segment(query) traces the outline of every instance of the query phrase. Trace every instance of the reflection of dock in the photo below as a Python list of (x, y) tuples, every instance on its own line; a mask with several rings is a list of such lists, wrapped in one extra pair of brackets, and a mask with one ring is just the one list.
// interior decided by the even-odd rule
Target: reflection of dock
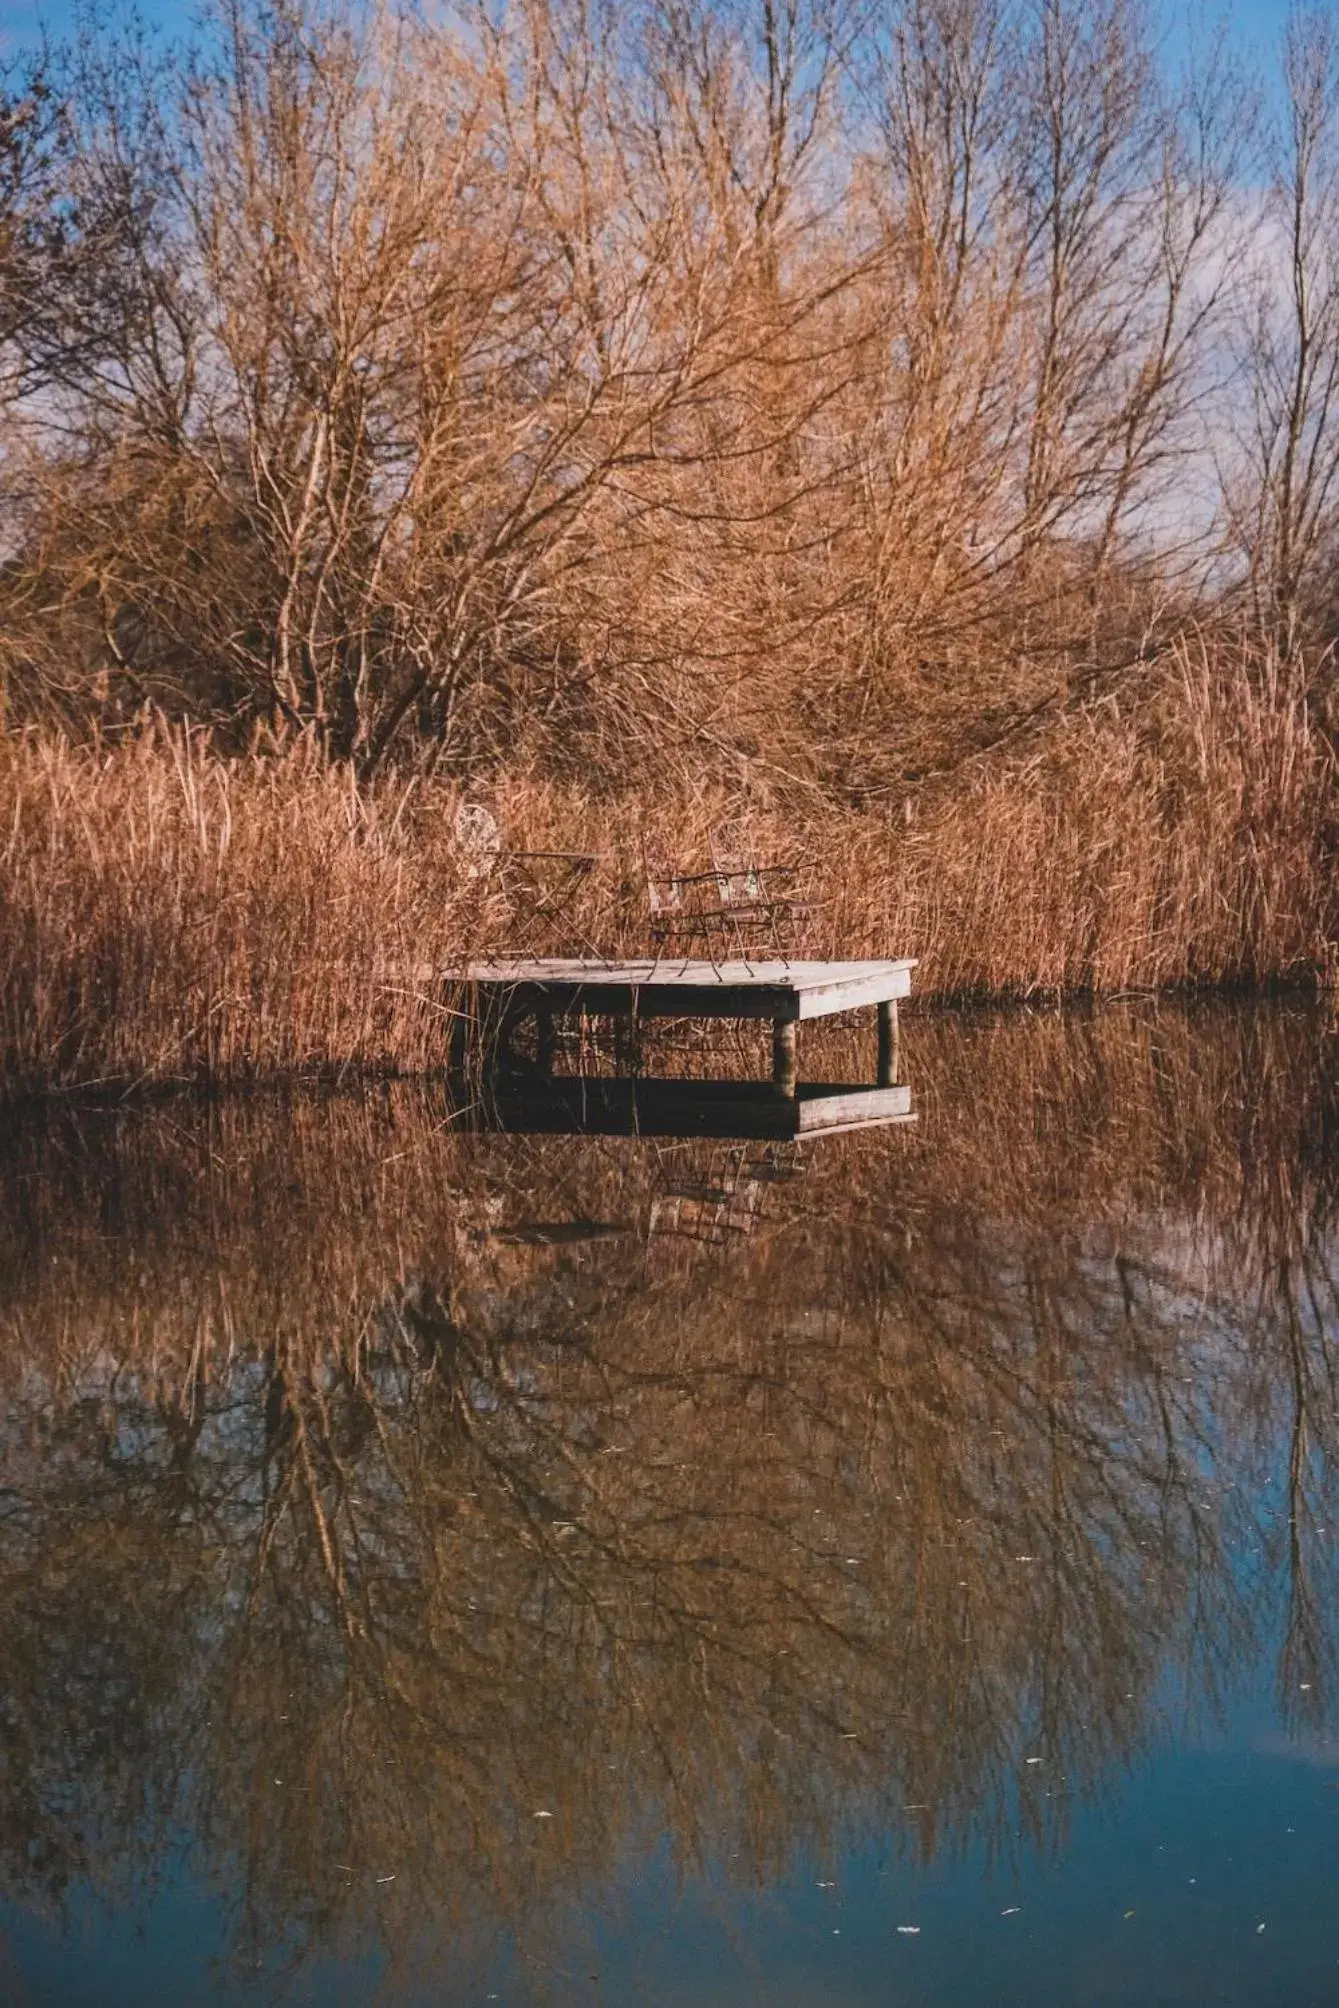
[(895, 1081), (897, 1069), (897, 1002), (909, 995), (913, 959), (846, 962), (680, 960), (676, 958), (619, 962), (541, 958), (475, 964), (439, 972), (439, 980), (463, 986), (466, 1007), (459, 1031), (474, 1018), (504, 1044), (510, 1026), (529, 1016), (536, 1019), (541, 1066), (552, 1061), (555, 1019), (569, 1014), (606, 1015), (636, 1022), (656, 1018), (697, 1018), (771, 1021), (773, 1033), (773, 1081), (779, 1088), (792, 1089), (796, 1079), (796, 1027), (799, 1022), (875, 1005), (879, 1016), (879, 1086), (886, 1089)]
[(464, 1098), (455, 1122), (463, 1129), (541, 1134), (632, 1135), (675, 1137), (789, 1139), (914, 1121), (909, 1086), (874, 1087), (808, 1083), (787, 1090), (768, 1082), (545, 1075), (529, 1071), (493, 1077), (475, 1099)]

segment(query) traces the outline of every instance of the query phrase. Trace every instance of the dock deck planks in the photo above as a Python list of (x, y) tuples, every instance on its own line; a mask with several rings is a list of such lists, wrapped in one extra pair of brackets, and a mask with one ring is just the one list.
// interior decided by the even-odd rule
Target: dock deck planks
[(910, 994), (913, 958), (837, 962), (812, 960), (720, 961), (663, 957), (637, 960), (534, 958), (476, 962), (435, 972), (436, 980), (466, 992), (468, 1015), (498, 1028), (504, 1044), (508, 1027), (529, 1015), (539, 1024), (541, 1063), (547, 1067), (552, 1053), (554, 1019), (572, 1013), (644, 1019), (686, 1017), (733, 1020), (770, 1020), (773, 1031), (773, 1084), (793, 1093), (796, 1083), (796, 1027), (800, 1022), (873, 1005), (879, 1013), (879, 1087), (890, 1087), (895, 1082), (897, 1059), (897, 1003)]
[(801, 1021), (908, 997), (915, 959), (851, 961), (723, 961), (664, 959), (604, 963), (596, 960), (536, 958), (476, 963), (440, 972), (441, 979), (504, 999), (518, 1015), (528, 1010), (622, 1015)]

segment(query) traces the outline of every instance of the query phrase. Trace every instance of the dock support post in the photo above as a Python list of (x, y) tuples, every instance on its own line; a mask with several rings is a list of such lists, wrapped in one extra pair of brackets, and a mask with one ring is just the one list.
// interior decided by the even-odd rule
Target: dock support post
[(553, 1012), (540, 1009), (536, 1013), (537, 1059), (540, 1071), (545, 1074), (552, 1073), (556, 1047), (555, 1019)]
[(878, 1064), (877, 1085), (882, 1088), (897, 1084), (899, 1060), (899, 1029), (898, 1008), (895, 1000), (883, 1000), (878, 1005)]
[(797, 1028), (794, 1019), (776, 1018), (773, 1022), (773, 1083), (788, 1094), (794, 1094), (797, 1078)]

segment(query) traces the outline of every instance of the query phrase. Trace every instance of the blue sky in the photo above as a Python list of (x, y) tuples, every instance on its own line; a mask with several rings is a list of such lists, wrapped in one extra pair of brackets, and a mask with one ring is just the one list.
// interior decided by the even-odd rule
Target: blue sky
[(1235, 4), (1205, 5), (1202, 9), (1173, 4), (1173, 0), (1153, 0), (1155, 15), (1162, 21), (1168, 52), (1174, 56), (1184, 51), (1189, 43), (1188, 21), (1196, 16), (1205, 24), (1222, 22), (1230, 42), (1249, 67), (1256, 81), (1267, 87), (1276, 71), (1284, 27), (1291, 9), (1288, 0), (1235, 0)]
[[(1231, 37), (1248, 58), (1267, 61), (1275, 46), (1288, 10), (1286, 0), (1236, 0), (1234, 5), (1204, 10), (1210, 15), (1221, 14)], [(36, 40), (44, 21), (57, 35), (68, 30), (74, 13), (74, 0), (0, 0), (0, 38), (9, 51)], [(140, 10), (146, 20), (170, 28), (188, 23), (194, 7), (179, 0), (140, 0)], [(1184, 45), (1186, 7), (1171, 4), (1171, 0), (1159, 0), (1157, 11), (1167, 24), (1168, 46), (1172, 51)]]
[[(0, 51), (11, 53), (38, 40), (44, 25), (57, 37), (69, 32), (76, 12), (75, 0), (0, 0)], [(180, 0), (139, 0), (138, 11), (146, 21), (169, 28), (183, 26), (188, 23), (195, 10), (192, 4), (180, 4)]]

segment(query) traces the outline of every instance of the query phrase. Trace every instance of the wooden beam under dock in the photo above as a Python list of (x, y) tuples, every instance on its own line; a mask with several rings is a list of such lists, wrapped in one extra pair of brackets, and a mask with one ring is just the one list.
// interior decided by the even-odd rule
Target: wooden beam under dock
[(882, 1086), (894, 1084), (897, 1070), (897, 1002), (910, 994), (914, 958), (841, 962), (805, 960), (716, 961), (663, 958), (607, 962), (595, 959), (540, 958), (470, 963), (460, 968), (421, 973), (418, 979), (462, 987), (473, 1021), (498, 1028), (500, 1036), (523, 1018), (535, 1017), (540, 1029), (541, 1065), (551, 1057), (554, 1019), (568, 1014), (605, 1015), (619, 1019), (688, 1018), (771, 1021), (773, 1029), (773, 1082), (793, 1092), (797, 1075), (795, 1027), (802, 1022), (863, 1007), (878, 1007), (880, 1036), (879, 1077)]

